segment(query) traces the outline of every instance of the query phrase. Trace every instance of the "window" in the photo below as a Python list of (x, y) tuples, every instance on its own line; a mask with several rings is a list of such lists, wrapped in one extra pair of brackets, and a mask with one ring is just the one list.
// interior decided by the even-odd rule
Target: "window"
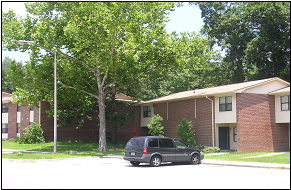
[(160, 147), (163, 148), (174, 148), (173, 141), (170, 139), (161, 139), (159, 140), (160, 142)]
[(2, 124), (2, 133), (8, 133), (8, 124)]
[(288, 96), (281, 96), (281, 111), (286, 111), (290, 110), (290, 95)]
[(150, 139), (148, 142), (148, 147), (158, 147), (158, 139)]
[(32, 107), (31, 106), (30, 111), (34, 111), (34, 107)]
[(20, 123), (17, 123), (17, 133), (20, 133)]
[(144, 146), (145, 138), (135, 138), (131, 139), (127, 144), (126, 147), (143, 147)]
[(175, 140), (175, 145), (176, 143), (177, 148), (187, 148), (187, 145), (182, 142), (179, 140)]
[(144, 106), (143, 109), (143, 117), (151, 117), (151, 107), (149, 106)]
[(219, 111), (232, 111), (232, 97), (230, 96), (226, 97), (220, 97), (219, 100)]
[(237, 142), (237, 127), (234, 127), (233, 130), (233, 141), (236, 142)]
[(8, 113), (8, 103), (4, 103), (3, 105), (2, 103), (2, 113)]
[(21, 105), (19, 103), (17, 107), (17, 112), (21, 112)]

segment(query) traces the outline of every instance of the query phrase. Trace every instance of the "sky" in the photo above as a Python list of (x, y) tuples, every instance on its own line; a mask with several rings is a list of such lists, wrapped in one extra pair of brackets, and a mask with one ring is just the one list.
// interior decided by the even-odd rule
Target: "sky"
[[(184, 6), (176, 8), (175, 7), (175, 11), (172, 12), (168, 15), (170, 20), (166, 25), (165, 29), (166, 29), (168, 33), (172, 33), (170, 32), (175, 31), (178, 33), (185, 31), (199, 33), (200, 29), (202, 28), (203, 22), (201, 18), (201, 12), (198, 6), (189, 5), (188, 2), (184, 2)], [(23, 18), (26, 16), (26, 12), (24, 4), (24, 2), (1, 2), (3, 12), (8, 12), (9, 9), (11, 9), (18, 15), (22, 16)], [(2, 60), (7, 56), (12, 59), (14, 59), (19, 62), (25, 63), (25, 61), (29, 61), (29, 55), (26, 51), (25, 53), (12, 51), (3, 51), (2, 49), (2, 54), (1, 56)]]

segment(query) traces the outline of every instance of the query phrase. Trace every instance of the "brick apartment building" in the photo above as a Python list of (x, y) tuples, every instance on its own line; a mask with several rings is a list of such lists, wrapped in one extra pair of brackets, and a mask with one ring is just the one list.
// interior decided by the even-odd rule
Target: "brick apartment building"
[[(221, 86), (203, 89), (199, 89), (177, 93), (144, 102), (141, 104), (133, 103), (132, 106), (136, 113), (136, 117), (118, 131), (118, 139), (126, 141), (132, 136), (148, 135), (148, 130), (147, 125), (154, 114), (158, 114), (163, 117), (163, 123), (165, 136), (172, 137), (178, 137), (175, 133), (183, 117), (192, 122), (195, 135), (195, 140), (197, 144), (220, 147), (221, 149), (232, 150), (243, 152), (274, 151), (286, 151), (290, 150), (290, 83), (276, 77), (267, 79)], [(32, 111), (24, 107), (17, 109), (18, 106), (11, 103), (11, 95), (2, 92), (2, 138), (12, 138), (23, 134), (23, 129), (32, 121), (39, 122), (44, 130), (44, 135), (47, 140), (53, 141), (53, 118), (47, 116), (46, 110), (50, 108), (48, 102), (40, 102), (39, 108), (35, 107)], [(58, 141), (77, 140), (85, 140), (94, 141), (98, 140), (98, 121), (92, 121), (86, 120), (83, 127), (76, 129), (73, 123), (67, 127), (58, 128)], [(120, 94), (116, 99), (130, 101), (130, 97)], [(112, 129), (109, 125), (106, 135), (111, 136)], [(97, 113), (91, 116), (97, 116)]]

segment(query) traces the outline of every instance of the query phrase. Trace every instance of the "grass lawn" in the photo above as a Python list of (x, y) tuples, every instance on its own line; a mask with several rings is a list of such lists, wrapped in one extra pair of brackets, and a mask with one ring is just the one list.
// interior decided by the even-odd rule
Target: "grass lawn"
[[(234, 161), (253, 162), (258, 162), (271, 163), (290, 164), (290, 152), (282, 154), (277, 155), (273, 155), (264, 157), (254, 157), (251, 156), (256, 156), (269, 154), (273, 154), (275, 152), (264, 152), (246, 153), (242, 153), (232, 152), (234, 153), (229, 153), (217, 155), (208, 155), (206, 154), (204, 159), (212, 159), (228, 161)], [(252, 158), (246, 158), (248, 157), (252, 157)]]
[[(17, 159), (52, 159), (65, 158), (86, 157), (105, 156), (108, 155), (123, 155), (124, 151), (125, 143), (120, 143), (114, 146), (110, 143), (107, 143), (108, 152), (98, 152), (98, 148), (99, 144), (90, 142), (57, 142), (57, 154), (51, 153), (23, 153), (22, 155), (16, 154), (2, 154), (2, 158)], [(2, 149), (6, 149), (19, 150), (23, 149), (25, 151), (36, 151), (49, 152), (53, 152), (54, 144), (53, 142), (42, 143), (38, 144), (19, 144), (15, 142), (11, 141), (2, 141)], [(77, 154), (67, 154), (67, 151), (77, 151)]]

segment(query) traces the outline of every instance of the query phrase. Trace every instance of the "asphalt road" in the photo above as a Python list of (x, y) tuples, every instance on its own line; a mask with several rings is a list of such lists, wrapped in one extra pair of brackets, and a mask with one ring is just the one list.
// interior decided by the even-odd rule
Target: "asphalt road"
[(170, 163), (163, 164), (159, 167), (151, 167), (147, 164), (142, 164), (138, 167), (134, 167), (128, 162), (121, 159), (111, 158), (76, 158), (72, 159), (46, 160), (29, 161), (25, 160), (14, 160), (2, 159), (2, 189), (64, 189), (108, 189), (139, 189), (143, 188), (168, 189), (189, 188), (202, 189), (206, 188), (225, 189), (245, 189), (249, 188), (270, 189), (283, 188), (290, 189), (290, 170), (257, 168), (245, 167), (210, 165), (203, 164), (197, 165), (182, 164), (174, 165)]

